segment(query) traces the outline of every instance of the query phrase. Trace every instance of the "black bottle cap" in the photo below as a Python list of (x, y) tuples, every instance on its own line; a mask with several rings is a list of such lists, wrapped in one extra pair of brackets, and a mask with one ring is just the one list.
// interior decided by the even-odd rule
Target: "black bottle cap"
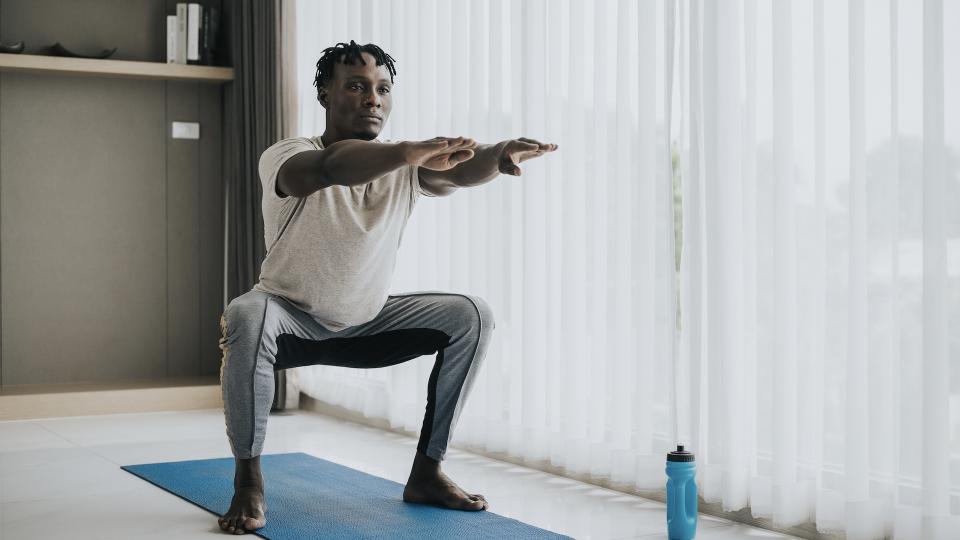
[(695, 461), (695, 455), (691, 452), (684, 450), (684, 445), (678, 445), (677, 450), (672, 452), (668, 453), (667, 458), (668, 461), (677, 462), (691, 462)]

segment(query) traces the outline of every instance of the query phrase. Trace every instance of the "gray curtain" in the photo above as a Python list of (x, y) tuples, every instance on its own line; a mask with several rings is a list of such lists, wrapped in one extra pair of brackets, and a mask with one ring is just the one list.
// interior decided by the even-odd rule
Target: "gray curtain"
[[(260, 154), (276, 141), (279, 131), (279, 94), (277, 80), (279, 53), (277, 38), (278, 7), (276, 2), (259, 0), (232, 0), (224, 3), (225, 41), (228, 45), (229, 64), (235, 68), (235, 79), (224, 88), (224, 158), (226, 214), (225, 265), (225, 307), (232, 299), (249, 291), (258, 280), (260, 268), (265, 254), (261, 205), (261, 187), (257, 167)], [(282, 371), (276, 374), (274, 409), (282, 409), (285, 401), (285, 377)]]
[(276, 36), (277, 11), (275, 2), (258, 0), (233, 0), (223, 4), (228, 25), (227, 30), (231, 64), (235, 70), (235, 80), (225, 86), (224, 107), (225, 174), (226, 188), (226, 250), (225, 303), (249, 291), (258, 280), (261, 263), (265, 254), (261, 205), (261, 187), (257, 167), (260, 154), (276, 141), (279, 129), (277, 84), (276, 80), (279, 57)]

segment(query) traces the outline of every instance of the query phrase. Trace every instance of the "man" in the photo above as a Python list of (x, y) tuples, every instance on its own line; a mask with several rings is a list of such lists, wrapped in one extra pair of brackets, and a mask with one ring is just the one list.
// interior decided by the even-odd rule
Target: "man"
[(392, 110), (393, 58), (371, 43), (361, 46), (352, 41), (327, 48), (318, 62), (315, 82), (319, 101), (326, 111), (326, 129), (321, 137), (283, 139), (264, 151), (259, 162), (267, 253), (255, 288), (230, 302), (221, 319), (221, 383), (227, 433), (236, 462), (235, 491), (230, 509), (219, 521), (221, 529), (238, 534), (265, 526), (264, 486), (259, 462), (274, 391), (274, 370), (317, 364), (367, 368), (386, 367), (430, 353), (438, 355), (429, 379), (426, 413), (410, 476), (402, 494), (405, 501), (464, 510), (484, 510), (489, 505), (483, 495), (466, 493), (441, 471), (439, 465), (489, 342), (495, 319), (488, 305), (477, 296), (433, 292), (387, 295), (403, 230), (418, 196), (444, 196), (462, 187), (484, 184), (502, 173), (520, 176), (519, 162), (556, 150), (557, 146), (523, 138), (483, 146), (465, 137), (438, 137), (425, 141), (390, 142), (377, 139)]

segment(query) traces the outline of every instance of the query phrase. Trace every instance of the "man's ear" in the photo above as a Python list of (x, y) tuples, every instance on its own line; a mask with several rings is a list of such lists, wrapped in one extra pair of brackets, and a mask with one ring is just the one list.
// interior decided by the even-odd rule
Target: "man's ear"
[(318, 96), (318, 100), (324, 108), (326, 108), (328, 104), (328, 97), (325, 91), (321, 91)]

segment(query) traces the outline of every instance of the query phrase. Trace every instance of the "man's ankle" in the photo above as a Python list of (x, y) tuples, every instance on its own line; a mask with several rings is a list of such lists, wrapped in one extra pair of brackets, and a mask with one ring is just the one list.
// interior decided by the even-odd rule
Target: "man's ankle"
[(263, 487), (263, 481), (260, 466), (260, 455), (250, 458), (236, 458), (236, 463), (234, 484), (235, 488), (246, 487), (259, 487), (262, 491)]
[(417, 450), (413, 465), (412, 473), (415, 474), (434, 473), (440, 470), (440, 462), (437, 460), (427, 455), (419, 450)]

